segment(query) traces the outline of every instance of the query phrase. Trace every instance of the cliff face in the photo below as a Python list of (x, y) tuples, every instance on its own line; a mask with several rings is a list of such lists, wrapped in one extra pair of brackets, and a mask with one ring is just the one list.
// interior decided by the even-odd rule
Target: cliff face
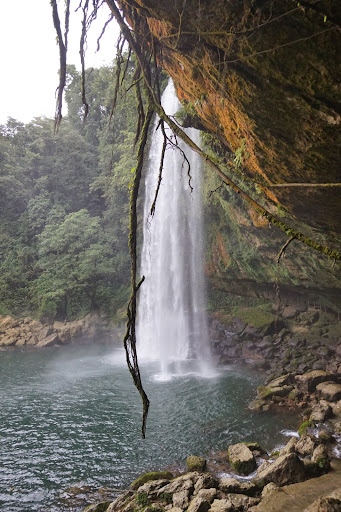
[[(341, 22), (341, 4), (336, 0), (305, 1), (229, 0), (174, 0), (121, 0), (121, 8), (135, 31), (142, 34), (160, 48), (160, 64), (174, 80), (179, 96), (190, 113), (197, 112), (202, 127), (220, 140), (219, 153), (223, 164), (238, 157), (243, 180), (251, 179), (257, 184), (255, 189), (266, 197), (268, 207), (274, 214), (277, 207), (291, 215), (291, 225), (297, 223), (316, 238), (322, 236), (331, 247), (338, 248), (341, 223), (341, 187), (292, 187), (276, 188), (271, 185), (287, 183), (327, 184), (340, 182), (341, 100), (340, 60), (341, 48), (340, 28)], [(233, 203), (225, 191), (213, 205), (214, 212), (226, 215), (215, 222), (217, 229), (210, 232), (208, 272), (219, 276), (221, 261), (225, 270), (235, 267), (247, 281), (267, 283), (266, 259), (274, 256), (285, 236), (266, 232), (267, 226), (243, 205)], [(303, 283), (314, 287), (314, 281), (325, 281), (323, 287), (339, 286), (334, 272), (326, 271), (328, 264), (316, 263), (314, 257), (301, 252), (284, 282), (291, 286), (299, 282), (298, 264), (301, 270), (313, 266), (319, 269), (314, 272), (304, 270)], [(263, 250), (262, 255), (252, 257), (244, 269), (234, 254), (250, 243)], [(234, 248), (225, 239), (233, 233), (235, 241)], [(259, 258), (265, 261), (258, 266)]]

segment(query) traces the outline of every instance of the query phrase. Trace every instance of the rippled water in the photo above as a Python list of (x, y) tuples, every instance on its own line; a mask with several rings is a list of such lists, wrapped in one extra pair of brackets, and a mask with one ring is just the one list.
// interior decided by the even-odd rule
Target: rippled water
[(226, 449), (228, 444), (244, 440), (257, 440), (269, 449), (285, 439), (279, 432), (283, 428), (296, 428), (296, 422), (282, 416), (252, 414), (245, 407), (253, 396), (255, 387), (262, 377), (246, 369), (237, 369), (231, 366), (220, 369), (215, 377), (203, 378), (190, 374), (165, 382), (156, 380), (157, 366), (147, 365), (142, 367), (142, 376), (152, 404), (148, 421), (147, 439), (143, 441), (140, 436), (141, 404), (125, 365), (122, 351), (104, 346), (81, 346), (22, 352), (16, 351), (0, 352), (0, 509), (13, 512), (64, 510), (57, 499), (69, 485), (91, 485), (99, 487), (123, 488), (144, 471), (162, 469), (174, 463), (182, 467), (188, 454), (206, 455), (211, 451)]

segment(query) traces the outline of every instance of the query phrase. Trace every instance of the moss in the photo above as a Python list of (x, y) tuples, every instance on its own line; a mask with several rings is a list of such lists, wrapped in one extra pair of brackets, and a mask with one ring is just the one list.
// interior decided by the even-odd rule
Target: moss
[(314, 422), (311, 420), (305, 420), (300, 426), (298, 432), (301, 438), (304, 435), (310, 427), (314, 426)]
[(260, 399), (264, 399), (273, 395), (273, 390), (266, 386), (262, 385), (257, 387), (257, 394)]
[(147, 494), (148, 493), (143, 492), (136, 494), (136, 502), (139, 506), (144, 508), (150, 504), (150, 500)]
[(187, 468), (189, 472), (196, 471), (201, 471), (199, 472), (205, 471), (206, 465), (206, 459), (196, 456), (188, 456), (186, 462)]
[(131, 489), (135, 490), (137, 489), (144, 484), (149, 481), (162, 479), (166, 479), (169, 480), (173, 478), (173, 474), (167, 471), (157, 471), (155, 472), (149, 472), (142, 475), (133, 482), (132, 483), (130, 487)]
[(251, 325), (258, 329), (262, 329), (267, 326), (274, 322), (276, 317), (271, 311), (271, 304), (265, 304), (254, 308), (242, 309), (237, 308), (233, 310), (234, 315), (241, 319), (246, 323)]

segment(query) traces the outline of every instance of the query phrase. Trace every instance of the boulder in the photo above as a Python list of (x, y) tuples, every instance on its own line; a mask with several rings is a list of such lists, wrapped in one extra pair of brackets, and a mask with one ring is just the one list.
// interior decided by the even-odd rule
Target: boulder
[(194, 488), (194, 495), (197, 495), (200, 490), (202, 489), (213, 488), (217, 488), (219, 484), (218, 480), (215, 479), (212, 475), (208, 473), (204, 473), (199, 476), (195, 483)]
[(332, 408), (332, 412), (335, 416), (340, 417), (341, 417), (341, 400), (339, 400)]
[(184, 489), (182, 490), (177, 492), (173, 494), (173, 498), (172, 499), (173, 503), (173, 507), (179, 508), (183, 510), (187, 509), (190, 501), (190, 494), (188, 489)]
[(294, 318), (298, 315), (298, 311), (297, 310), (294, 306), (290, 305), (289, 305), (284, 308), (284, 309), (281, 316), (286, 319), (293, 318)]
[(216, 495), (217, 491), (216, 489), (203, 489), (199, 491), (197, 496), (193, 498), (188, 507), (188, 512), (207, 512), (210, 508), (210, 506), (214, 499)]
[(292, 437), (284, 447), (280, 450), (279, 455), (280, 456), (285, 455), (291, 453), (295, 453), (296, 449), (296, 445), (298, 441), (298, 439), (294, 437)]
[(168, 493), (172, 494), (184, 490), (188, 490), (189, 494), (192, 494), (194, 491), (194, 486), (200, 476), (198, 472), (191, 472), (193, 473), (188, 473), (177, 478), (176, 478), (163, 487), (159, 492), (162, 493)]
[(188, 456), (186, 462), (187, 470), (190, 472), (197, 471), (201, 472), (205, 471), (206, 465), (206, 459), (198, 456), (192, 455), (193, 456)]
[(257, 478), (256, 478), (254, 483), (260, 486), (264, 486), (269, 483), (272, 482), (279, 486), (287, 485), (304, 481), (306, 477), (303, 463), (295, 453), (289, 453), (289, 454), (281, 456), (272, 464), (262, 471), (258, 472)]
[(270, 482), (264, 487), (261, 494), (263, 498), (268, 495), (275, 491), (276, 491), (280, 488), (273, 482)]
[(331, 374), (323, 370), (313, 370), (302, 375), (296, 375), (295, 380), (300, 390), (310, 393), (315, 391), (317, 385), (321, 383), (326, 381), (335, 380), (335, 377)]
[(157, 471), (155, 472), (149, 472), (144, 474), (139, 477), (134, 481), (132, 483), (130, 486), (131, 490), (136, 490), (147, 482), (154, 480), (166, 480), (168, 481), (173, 478), (173, 474), (167, 471)]
[(160, 479), (158, 480), (152, 480), (145, 483), (139, 487), (138, 488), (139, 493), (143, 493), (147, 494), (150, 498), (159, 497), (160, 493), (158, 491), (169, 483), (169, 480), (165, 479)]
[(329, 458), (327, 449), (325, 445), (319, 445), (314, 449), (311, 460), (316, 463), (320, 467), (321, 471), (321, 473), (326, 473), (329, 471), (330, 467), (330, 460)]
[(324, 399), (328, 400), (333, 402), (341, 399), (341, 384), (338, 384), (334, 382), (322, 382), (316, 386), (316, 389)]
[(252, 496), (256, 493), (257, 487), (252, 483), (248, 481), (242, 480), (238, 480), (234, 478), (221, 478), (219, 482), (219, 490), (224, 493), (229, 493), (242, 494)]
[(331, 416), (331, 408), (328, 402), (324, 400), (321, 400), (318, 404), (313, 407), (312, 412), (309, 419), (313, 421), (318, 423), (323, 422)]
[(293, 387), (294, 386), (288, 385), (272, 387), (268, 386), (259, 386), (257, 389), (257, 394), (260, 399), (269, 399), (273, 398), (273, 396), (283, 397), (288, 396), (288, 394), (292, 391)]
[(56, 344), (60, 341), (57, 333), (53, 333), (45, 338), (40, 338), (37, 344), (37, 347), (46, 347), (51, 346)]
[(340, 512), (341, 508), (341, 491), (337, 490), (327, 496), (321, 497), (316, 500), (302, 512)]
[(295, 446), (295, 451), (301, 455), (304, 456), (309, 456), (311, 455), (318, 444), (318, 440), (313, 436), (308, 434), (303, 434)]
[(272, 388), (281, 387), (286, 385), (290, 385), (294, 383), (294, 374), (290, 373), (284, 375), (274, 379), (270, 381), (267, 385), (268, 387)]
[(234, 506), (231, 500), (230, 500), (226, 498), (224, 499), (215, 499), (212, 504), (210, 508), (210, 512), (234, 512), (235, 510)]
[(249, 474), (256, 469), (256, 462), (253, 455), (252, 451), (248, 448), (246, 444), (242, 443), (239, 443), (234, 445), (230, 445), (228, 449), (228, 453), (229, 461), (232, 467), (237, 473), (246, 475)]
[(266, 400), (256, 399), (249, 403), (248, 405), (248, 409), (252, 411), (264, 411), (269, 410), (270, 406), (268, 402)]

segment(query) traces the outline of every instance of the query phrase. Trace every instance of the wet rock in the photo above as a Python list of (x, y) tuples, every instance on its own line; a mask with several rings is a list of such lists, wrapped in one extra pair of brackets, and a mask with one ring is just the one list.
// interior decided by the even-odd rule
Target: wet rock
[(229, 493), (242, 494), (252, 496), (256, 493), (257, 487), (252, 482), (246, 481), (241, 481), (234, 478), (222, 478), (219, 483), (219, 490), (224, 493)]
[(187, 457), (186, 463), (187, 469), (190, 472), (197, 471), (202, 472), (205, 470), (206, 466), (206, 459), (198, 456), (191, 456)]
[(179, 491), (183, 490), (187, 490), (191, 495), (194, 491), (194, 486), (200, 476), (200, 474), (196, 472), (191, 472), (193, 473), (188, 473), (177, 478), (176, 478), (160, 489), (159, 493), (168, 493), (172, 494)]
[(52, 333), (54, 334), (51, 334), (45, 338), (40, 337), (40, 338), (37, 344), (37, 347), (47, 347), (55, 345), (59, 342), (59, 338), (57, 333)]
[(262, 471), (258, 471), (258, 475), (254, 482), (257, 485), (264, 486), (268, 483), (273, 482), (278, 486), (282, 486), (303, 481), (304, 481), (306, 477), (303, 463), (295, 453), (289, 453), (289, 454), (281, 456), (272, 464)]
[(151, 497), (158, 497), (160, 493), (159, 494), (159, 490), (166, 486), (169, 482), (169, 480), (165, 479), (160, 479), (158, 480), (153, 480), (149, 481), (138, 487), (138, 489), (139, 493), (143, 493), (147, 494)]
[(313, 436), (308, 434), (304, 434), (304, 436), (303, 434), (297, 443), (296, 442), (295, 448), (296, 452), (304, 456), (312, 455), (312, 454), (314, 450), (318, 444), (318, 440)]
[(280, 387), (293, 384), (294, 382), (294, 374), (292, 373), (288, 373), (272, 380), (267, 384), (268, 387), (273, 388)]
[(301, 375), (296, 375), (295, 380), (298, 387), (303, 391), (310, 393), (315, 391), (317, 385), (321, 383), (326, 381), (335, 380), (335, 377), (331, 374), (323, 370), (313, 370), (309, 372)]
[(246, 475), (249, 474), (256, 469), (256, 462), (253, 455), (252, 451), (243, 443), (239, 443), (234, 445), (230, 445), (228, 449), (228, 453), (229, 461), (232, 467), (237, 473)]
[(217, 489), (203, 489), (199, 491), (197, 496), (192, 499), (188, 508), (188, 512), (207, 512), (217, 493)]
[(207, 473), (200, 475), (196, 481), (194, 487), (194, 495), (198, 494), (198, 493), (201, 489), (208, 488), (217, 488), (219, 484), (218, 480), (214, 478), (211, 474)]
[(257, 389), (257, 393), (259, 398), (262, 399), (270, 399), (274, 397), (274, 396), (279, 397), (286, 397), (292, 391), (293, 387), (294, 386), (287, 385), (274, 387), (270, 387), (269, 385), (267, 386), (259, 386)]
[(297, 438), (293, 437), (292, 437), (286, 445), (280, 450), (279, 454), (280, 456), (285, 455), (291, 453), (295, 453), (296, 449), (296, 445), (298, 441)]
[(173, 494), (173, 499), (172, 497), (173, 503), (173, 507), (182, 509), (183, 510), (187, 509), (190, 499), (190, 495), (189, 490), (184, 489)]
[(321, 396), (327, 400), (332, 401), (337, 401), (341, 399), (341, 384), (338, 384), (334, 382), (322, 382), (316, 386), (316, 390), (320, 393)]
[(173, 478), (173, 474), (167, 471), (158, 471), (154, 472), (149, 472), (144, 474), (139, 477), (134, 481), (131, 483), (130, 488), (134, 490), (138, 489), (143, 485), (148, 482), (155, 480), (159, 481), (164, 482), (165, 479), (168, 483), (168, 481)]
[(329, 471), (330, 467), (330, 458), (329, 458), (327, 449), (325, 445), (319, 445), (314, 449), (311, 460), (316, 463), (320, 467), (321, 471), (321, 473), (326, 473)]
[(323, 422), (331, 416), (332, 411), (330, 406), (328, 402), (324, 400), (321, 400), (320, 402), (313, 407), (312, 412), (309, 419), (313, 421), (318, 423)]

